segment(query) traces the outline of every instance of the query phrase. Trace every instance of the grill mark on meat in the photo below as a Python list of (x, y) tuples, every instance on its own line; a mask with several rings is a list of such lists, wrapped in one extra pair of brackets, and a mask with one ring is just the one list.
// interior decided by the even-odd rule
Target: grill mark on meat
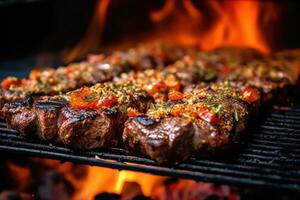
[(40, 139), (45, 140), (57, 140), (58, 138), (58, 129), (57, 122), (58, 124), (58, 119), (61, 109), (67, 105), (67, 103), (63, 101), (51, 101), (43, 102), (37, 101), (34, 105), (33, 109), (37, 116), (38, 120), (38, 124), (37, 131)]
[(22, 100), (17, 100), (13, 102), (9, 102), (4, 105), (2, 109), (2, 113), (6, 120), (8, 128), (13, 128), (17, 130), (24, 136), (32, 136), (36, 131), (36, 116), (35, 112), (31, 111), (31, 108), (33, 103), (33, 99), (30, 97), (27, 98)]
[(179, 161), (187, 158), (191, 156), (193, 149), (191, 148), (193, 145), (192, 141), (193, 135), (193, 125), (190, 120), (181, 118), (168, 118), (163, 120), (159, 123), (146, 124), (139, 123), (141, 118), (137, 118), (140, 120), (133, 119), (131, 118), (126, 122), (125, 127), (123, 134), (123, 140), (126, 147), (130, 150), (143, 153), (160, 162), (173, 161)]
[[(219, 116), (214, 116), (219, 118), (220, 122), (206, 121), (210, 118), (194, 118), (195, 113), (190, 113), (188, 119), (186, 115), (178, 117), (171, 116), (172, 109), (176, 102), (172, 102), (158, 105), (154, 110), (157, 110), (157, 114), (162, 113), (160, 117), (154, 114), (156, 120), (147, 115), (130, 118), (125, 124), (125, 128), (123, 134), (123, 140), (128, 149), (138, 151), (147, 155), (159, 162), (174, 161), (182, 161), (194, 154), (198, 156), (202, 156), (207, 154), (207, 152), (213, 152), (218, 150), (224, 148), (239, 138), (239, 134), (244, 130), (249, 118), (248, 110), (250, 106), (239, 99), (238, 93), (233, 95), (236, 91), (230, 88), (230, 90), (216, 85), (216, 87), (209, 87), (204, 89), (198, 94), (197, 92), (181, 103), (190, 102), (195, 106), (197, 102), (201, 102), (208, 106), (215, 106), (219, 107), (223, 110)], [(180, 120), (187, 120), (189, 125), (190, 137), (182, 137), (182, 134), (186, 134), (183, 124), (180, 124)], [(189, 149), (187, 153), (178, 154), (174, 159), (174, 152), (181, 150), (185, 151)], [(166, 120), (168, 123), (168, 131), (164, 131), (165, 125)], [(213, 112), (221, 112), (219, 111), (211, 111), (213, 115), (217, 114)], [(174, 135), (172, 131), (177, 132)], [(174, 141), (178, 141), (175, 145)], [(174, 145), (167, 145), (165, 144), (174, 144)], [(143, 148), (138, 148), (139, 145)]]
[(78, 110), (67, 107), (63, 108), (59, 120), (59, 138), (65, 145), (70, 147), (74, 149), (82, 150), (98, 148), (102, 147), (117, 137), (114, 134), (114, 128), (116, 124), (115, 117), (105, 115), (104, 112), (99, 112), (88, 110)]

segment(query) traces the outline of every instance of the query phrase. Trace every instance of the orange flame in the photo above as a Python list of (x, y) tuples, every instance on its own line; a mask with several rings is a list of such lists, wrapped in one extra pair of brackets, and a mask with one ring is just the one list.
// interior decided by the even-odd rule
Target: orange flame
[[(199, 46), (203, 50), (211, 50), (223, 46), (233, 46), (254, 48), (264, 53), (268, 54), (271, 50), (272, 40), (274, 40), (274, 30), (269, 30), (271, 26), (275, 27), (275, 24), (279, 22), (278, 17), (280, 13), (279, 7), (276, 3), (268, 2), (244, 0), (226, 1), (201, 1), (204, 6), (199, 6), (199, 1), (197, 5), (191, 0), (166, 0), (164, 4), (160, 10), (153, 11), (149, 13), (150, 20), (155, 24), (155, 30), (149, 32), (149, 37), (143, 37), (144, 41), (158, 40), (185, 45)], [(89, 53), (98, 51), (101, 46), (103, 33), (107, 20), (108, 9), (111, 2), (110, 0), (99, 0), (89, 27), (85, 35), (73, 49), (68, 54), (65, 58), (65, 61), (69, 62), (87, 55)], [(124, 23), (132, 23), (125, 20)], [(265, 27), (269, 27), (266, 31)]]
[(98, 3), (89, 28), (85, 35), (73, 49), (68, 54), (65, 59), (66, 62), (70, 62), (76, 59), (76, 58), (84, 56), (91, 52), (95, 51), (99, 49), (101, 45), (102, 35), (106, 22), (106, 18), (108, 7), (110, 3), (110, 0), (99, 0)]
[(134, 182), (138, 183), (141, 187), (143, 194), (147, 196), (151, 195), (152, 190), (157, 183), (164, 179), (163, 177), (142, 173), (127, 171), (123, 171), (113, 170), (108, 168), (94, 167), (88, 167), (88, 174), (85, 180), (83, 180), (84, 184), (81, 188), (75, 195), (73, 199), (85, 199), (90, 200), (94, 199), (95, 195), (104, 192), (114, 193), (121, 194), (123, 188), (126, 182)]
[(251, 47), (256, 49), (264, 53), (269, 53), (269, 48), (263, 35), (259, 27), (259, 16), (261, 9), (259, 2), (247, 1), (237, 1), (234, 3), (228, 3), (218, 4), (214, 1), (210, 4), (212, 4), (214, 9), (219, 16), (219, 19), (209, 32), (205, 35), (201, 37), (202, 39), (200, 42), (203, 49), (210, 50), (220, 46), (236, 46)]
[(270, 46), (269, 42), (265, 36), (266, 34), (263, 28), (265, 25), (269, 25), (278, 21), (279, 8), (276, 4), (268, 2), (250, 1), (205, 1), (209, 11), (202, 10), (194, 5), (191, 0), (180, 1), (172, 0), (167, 0), (164, 5), (160, 10), (150, 13), (150, 19), (157, 24), (157, 32), (156, 36), (162, 37), (169, 42), (177, 42), (186, 45), (197, 45), (204, 50), (212, 50), (221, 46), (228, 46), (249, 47), (254, 48), (264, 53), (270, 53)]

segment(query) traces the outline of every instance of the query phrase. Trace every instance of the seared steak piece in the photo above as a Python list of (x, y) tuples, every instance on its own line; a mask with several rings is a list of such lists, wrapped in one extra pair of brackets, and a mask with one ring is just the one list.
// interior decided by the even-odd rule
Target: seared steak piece
[(29, 96), (29, 95), (23, 92), (19, 91), (13, 91), (2, 89), (0, 89), (0, 116), (2, 116), (2, 110), (1, 110), (5, 103), (18, 100), (20, 99), (24, 99)]
[(117, 140), (115, 133), (118, 133), (115, 129), (119, 123), (117, 120), (117, 113), (109, 114), (103, 111), (87, 110), (86, 109), (80, 110), (68, 107), (62, 109), (58, 124), (59, 130), (58, 134), (60, 139), (63, 143), (71, 148), (83, 150), (88, 149), (92, 149), (110, 145), (117, 143), (112, 140)]
[[(193, 84), (201, 84), (203, 87), (217, 80), (222, 80), (232, 72), (251, 59), (260, 58), (260, 54), (252, 49), (222, 48), (224, 49), (218, 49), (213, 52), (203, 52), (191, 51), (187, 53), (181, 58), (172, 64), (166, 67), (162, 70), (147, 70), (140, 72), (123, 73), (120, 78), (114, 78), (118, 81), (135, 80), (137, 84), (139, 84), (159, 101), (167, 99), (167, 94), (169, 90), (186, 91), (190, 90)], [(159, 91), (158, 94), (152, 91)]]
[(41, 101), (37, 101), (35, 102), (32, 110), (33, 110), (37, 118), (37, 132), (40, 139), (45, 140), (57, 140), (58, 138), (58, 131), (59, 129), (57, 125), (59, 116), (62, 108), (66, 106), (67, 106), (67, 102), (65, 100), (61, 99), (50, 99), (52, 100)]
[(214, 87), (212, 86), (197, 90), (191, 93), (185, 93), (180, 100), (162, 102), (157, 104), (147, 111), (146, 115), (138, 114), (132, 117), (127, 120), (123, 134), (123, 139), (126, 147), (131, 150), (143, 153), (160, 162), (175, 161), (181, 161), (193, 155), (203, 155), (208, 151), (216, 151), (225, 147), (234, 142), (239, 138), (239, 134), (244, 131), (249, 118), (249, 105), (261, 100), (257, 90), (251, 90), (255, 95), (250, 94), (251, 98), (243, 96), (243, 91), (238, 90), (229, 86), (223, 88), (219, 85)]
[(33, 100), (32, 97), (29, 97), (25, 99), (20, 99), (15, 101), (6, 103), (3, 107), (2, 111), (2, 115), (3, 115), (6, 121), (9, 128), (13, 128), (17, 130), (24, 136), (29, 136), (29, 134), (32, 134), (36, 132), (36, 115), (34, 111), (32, 111)]
[(186, 159), (192, 155), (193, 151), (193, 142), (194, 132), (193, 123), (188, 119), (176, 117), (172, 117), (163, 119), (158, 123), (153, 119), (149, 117), (145, 116), (138, 116), (130, 119), (125, 123), (125, 128), (123, 134), (123, 139), (126, 147), (132, 151), (142, 153), (147, 155), (159, 162), (172, 161), (177, 161), (180, 159)]

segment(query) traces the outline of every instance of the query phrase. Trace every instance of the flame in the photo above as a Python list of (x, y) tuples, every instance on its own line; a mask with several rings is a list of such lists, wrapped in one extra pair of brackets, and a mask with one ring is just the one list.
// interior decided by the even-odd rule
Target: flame
[[(12, 179), (16, 182), (17, 182), (15, 189), (19, 190), (20, 191), (25, 190), (25, 187), (26, 189), (31, 181), (32, 183), (31, 175), (32, 177), (32, 175), (29, 169), (25, 167), (19, 166), (13, 163), (9, 162), (8, 161), (7, 165), (9, 169), (11, 175), (12, 174), (13, 174)], [(27, 181), (24, 181), (25, 180)]]
[(147, 196), (151, 195), (152, 190), (157, 183), (164, 179), (163, 177), (142, 173), (137, 172), (125, 171), (120, 171), (107, 168), (97, 167), (88, 167), (88, 173), (86, 179), (81, 181), (85, 184), (78, 191), (74, 196), (73, 200), (79, 199), (83, 199), (92, 200), (98, 194), (104, 192), (121, 194), (123, 187), (126, 182), (134, 182), (138, 183), (141, 187), (143, 194)]
[(162, 37), (169, 42), (176, 42), (185, 45), (197, 45), (203, 50), (212, 50), (221, 46), (229, 46), (248, 47), (256, 49), (266, 54), (270, 53), (270, 44), (265, 35), (273, 35), (271, 31), (266, 34), (267, 30), (263, 30), (265, 26), (275, 24), (278, 20), (279, 9), (278, 5), (269, 2), (249, 1), (204, 1), (207, 8), (202, 10), (194, 5), (191, 0), (180, 1), (170, 0), (166, 0), (165, 5), (159, 10), (150, 13), (150, 19), (155, 23), (157, 28), (155, 37)]
[(259, 2), (249, 1), (237, 1), (233, 3), (224, 2), (223, 4), (218, 4), (214, 1), (210, 3), (214, 6), (212, 6), (216, 12), (219, 16), (219, 19), (209, 32), (205, 35), (201, 37), (200, 45), (201, 45), (203, 49), (210, 50), (220, 46), (236, 46), (251, 47), (256, 49), (264, 53), (269, 53), (269, 49), (268, 45), (259, 28), (259, 16), (261, 9)]
[(84, 56), (91, 52), (93, 52), (99, 49), (101, 45), (102, 37), (102, 36), (106, 22), (107, 11), (110, 4), (110, 0), (100, 0), (96, 6), (96, 9), (92, 18), (91, 23), (85, 35), (79, 42), (68, 54), (65, 58), (65, 62), (70, 62), (76, 59), (77, 58)]
[[(280, 12), (278, 4), (271, 2), (238, 0), (232, 1), (216, 1), (166, 0), (162, 7), (158, 10), (144, 11), (149, 13), (150, 22), (148, 27), (154, 27), (155, 30), (147, 32), (140, 42), (150, 42), (154, 40), (158, 40), (192, 46), (198, 46), (203, 50), (212, 50), (221, 46), (227, 46), (248, 47), (256, 49), (266, 54), (270, 53), (273, 43), (276, 39), (276, 28), (279, 21), (278, 19)], [(113, 10), (114, 6), (110, 6), (112, 2), (109, 0), (99, 0), (97, 5), (89, 27), (85, 35), (73, 49), (68, 54), (65, 58), (66, 63), (85, 56), (89, 53), (96, 52), (102, 47), (103, 33), (107, 22), (108, 10), (117, 15)], [(140, 40), (136, 38), (122, 36), (122, 38), (127, 38), (126, 42)], [(121, 23), (133, 23), (133, 21), (125, 21)]]
[(140, 185), (144, 195), (149, 196), (151, 195), (152, 190), (157, 183), (158, 183), (165, 178), (162, 177), (149, 174), (135, 172), (127, 171), (121, 171), (119, 174), (115, 189), (117, 193), (121, 193), (123, 187), (125, 182), (135, 182), (139, 184)]
[(118, 176), (118, 171), (107, 168), (91, 167), (89, 167), (87, 177), (83, 181), (84, 184), (81, 189), (78, 190), (73, 199), (92, 199), (94, 198), (96, 194), (103, 192), (108, 192), (112, 193), (115, 192), (115, 184), (117, 180)]

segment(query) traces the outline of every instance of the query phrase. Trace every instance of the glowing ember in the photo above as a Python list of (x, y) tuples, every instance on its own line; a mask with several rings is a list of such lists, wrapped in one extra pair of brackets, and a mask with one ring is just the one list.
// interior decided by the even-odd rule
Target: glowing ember
[[(20, 162), (17, 158), (7, 162), (3, 162), (1, 174), (1, 183), (5, 185), (5, 190), (0, 192), (0, 200), (5, 196), (13, 195), (26, 196), (30, 197), (33, 196), (37, 199), (83, 199), (87, 200), (102, 199), (116, 199), (120, 200), (131, 199), (141, 199), (137, 197), (148, 197), (144, 199), (164, 200), (169, 199), (180, 199), (184, 200), (197, 199), (206, 199), (213, 196), (221, 199), (225, 198), (233, 200), (239, 199), (239, 191), (235, 188), (227, 186), (217, 185), (210, 183), (196, 182), (196, 181), (157, 176), (138, 172), (124, 171), (120, 171), (112, 169), (99, 167), (92, 167), (84, 165), (76, 165), (68, 162), (63, 164), (58, 161), (46, 159), (34, 158), (30, 158)], [(27, 200), (32, 198), (23, 198)]]
[(76, 193), (74, 199), (92, 199), (98, 194), (103, 192), (114, 193), (120, 194), (126, 182), (134, 182), (139, 184), (142, 190), (143, 194), (148, 196), (151, 195), (152, 190), (156, 184), (162, 182), (160, 181), (165, 179), (165, 178), (148, 174), (141, 173), (128, 171), (121, 171), (98, 167), (87, 167), (88, 173), (85, 179), (83, 180), (84, 184), (80, 190)]

